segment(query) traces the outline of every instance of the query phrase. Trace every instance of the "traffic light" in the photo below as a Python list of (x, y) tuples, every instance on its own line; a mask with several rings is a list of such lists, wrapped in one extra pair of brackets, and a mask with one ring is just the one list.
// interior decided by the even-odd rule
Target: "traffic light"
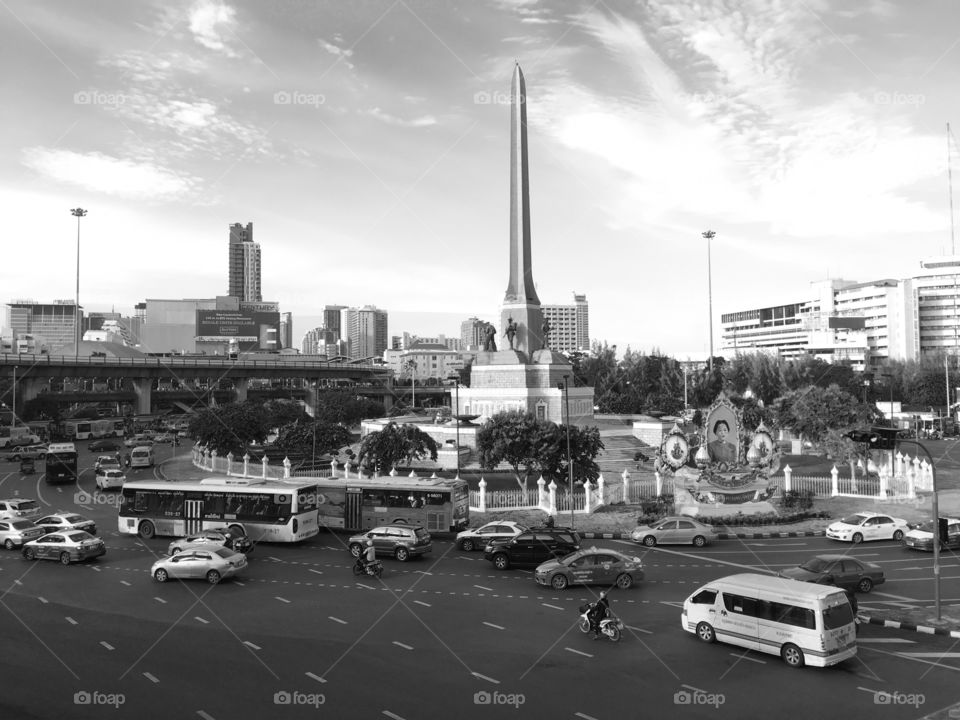
[(938, 534), (941, 545), (945, 545), (948, 541), (948, 518), (938, 518)]

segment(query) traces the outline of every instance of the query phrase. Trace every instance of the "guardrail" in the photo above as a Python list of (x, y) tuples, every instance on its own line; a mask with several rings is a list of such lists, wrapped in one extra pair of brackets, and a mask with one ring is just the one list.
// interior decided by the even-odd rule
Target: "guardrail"
[(0, 353), (0, 365), (63, 366), (106, 366), (129, 367), (208, 367), (221, 369), (226, 367), (245, 368), (265, 368), (370, 370), (391, 373), (390, 368), (375, 364), (322, 360), (281, 360), (282, 356), (276, 356), (272, 359), (230, 359), (225, 357), (191, 356), (150, 357), (86, 356), (77, 357), (28, 354)]

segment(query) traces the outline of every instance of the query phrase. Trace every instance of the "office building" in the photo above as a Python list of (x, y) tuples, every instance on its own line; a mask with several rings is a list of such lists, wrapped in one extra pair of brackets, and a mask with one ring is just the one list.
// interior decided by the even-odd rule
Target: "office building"
[(548, 344), (550, 349), (559, 352), (590, 351), (589, 324), (589, 308), (586, 296), (574, 293), (574, 303), (570, 305), (542, 305), (542, 315), (545, 321), (549, 321), (550, 327), (549, 340)]
[(343, 339), (343, 335), (341, 325), (341, 312), (347, 308), (347, 306), (337, 305), (326, 305), (323, 311), (323, 327), (328, 330), (333, 331), (337, 337)]
[(18, 300), (7, 304), (5, 331), (8, 337), (16, 338), (22, 335), (39, 336), (51, 355), (61, 354), (65, 348), (73, 349), (76, 343), (78, 328), (83, 326), (83, 308), (78, 309), (74, 300), (57, 300), (50, 304), (37, 303), (31, 300)]
[(414, 343), (423, 344), (439, 345), (447, 349), (459, 351), (462, 346), (462, 341), (458, 338), (448, 338), (443, 334), (433, 338), (423, 337), (404, 332), (401, 336), (393, 336), (391, 339), (391, 349), (409, 349)]
[(349, 355), (353, 359), (380, 358), (388, 347), (388, 340), (387, 311), (369, 305), (361, 308), (345, 308), (340, 311), (340, 339), (348, 341)]
[(338, 334), (321, 326), (313, 329), (306, 332), (301, 343), (301, 352), (305, 355), (329, 355), (328, 350), (332, 346), (335, 350), (334, 355), (342, 354), (338, 350), (339, 346), (338, 343), (343, 342), (344, 349), (346, 349), (346, 343), (340, 340)]
[(279, 344), (281, 349), (293, 348), (293, 327), (292, 312), (280, 313), (279, 336)]
[(253, 229), (252, 222), (244, 226), (239, 223), (231, 224), (229, 230), (229, 274), (228, 295), (250, 302), (262, 302), (261, 285), (261, 255), (260, 244), (253, 242)]
[(445, 344), (417, 341), (404, 348), (392, 348), (384, 351), (383, 358), (385, 366), (393, 370), (397, 378), (412, 379), (418, 383), (431, 379), (441, 381), (447, 380), (453, 375), (458, 375), (465, 365), (460, 352), (449, 348)]
[(461, 349), (465, 351), (480, 351), (483, 347), (486, 327), (491, 323), (482, 321), (475, 317), (471, 317), (461, 323)]

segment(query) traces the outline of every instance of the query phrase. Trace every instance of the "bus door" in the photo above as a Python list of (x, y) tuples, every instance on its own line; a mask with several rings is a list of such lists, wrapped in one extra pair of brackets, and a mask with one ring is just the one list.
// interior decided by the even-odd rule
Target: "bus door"
[(347, 487), (345, 497), (344, 524), (345, 529), (350, 530), (358, 530), (362, 529), (362, 489), (358, 487)]
[(202, 516), (203, 514), (203, 500), (187, 499), (185, 502), (185, 518), (186, 526), (185, 535), (194, 535), (200, 533), (203, 528)]

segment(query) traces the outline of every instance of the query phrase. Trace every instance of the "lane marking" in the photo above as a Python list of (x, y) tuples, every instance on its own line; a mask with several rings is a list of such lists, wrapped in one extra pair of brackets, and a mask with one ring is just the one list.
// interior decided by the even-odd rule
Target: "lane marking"
[(281, 563), (282, 561), (281, 559), (274, 556), (268, 556), (268, 558), (266, 559), (272, 560), (276, 562)]
[(857, 644), (868, 643), (898, 643), (915, 644), (915, 641), (901, 638), (857, 638)]
[(155, 676), (148, 672), (144, 672), (143, 675), (152, 682), (155, 683), (159, 683), (159, 680)]
[(868, 646), (863, 649), (897, 658), (905, 659), (924, 664), (930, 665), (942, 669), (960, 672), (960, 667), (957, 667), (916, 657), (911, 657), (907, 654), (894, 652), (885, 651), (875, 647), (870, 647)]
[(874, 590), (873, 594), (879, 596), (891, 598), (896, 600), (916, 602), (918, 601), (916, 599), (904, 596), (891, 594), (885, 592), (881, 592)]
[(490, 627), (491, 627), (495, 629), (502, 630), (506, 629), (502, 626), (498, 625), (484, 621), (483, 624)]
[(197, 713), (204, 720), (215, 720), (215, 718), (202, 710), (198, 710)]
[(289, 604), (291, 601), (279, 596), (275, 596), (275, 600), (276, 599), (282, 602)]
[(104, 647), (108, 650), (114, 650), (114, 647), (107, 642), (105, 641), (100, 641), (100, 645)]
[(487, 587), (475, 584), (474, 587), (485, 591), (492, 592), (492, 588)]
[(333, 621), (344, 625), (348, 624), (347, 621), (338, 618), (333, 616), (328, 616), (328, 619), (333, 620)]
[(195, 618), (194, 619), (204, 624), (209, 624), (209, 621), (208, 621), (203, 618), (199, 616), (195, 616)]
[(243, 645), (244, 644), (251, 648), (255, 650), (261, 650), (261, 648), (255, 644), (249, 641), (243, 641)]
[(583, 719), (584, 720), (596, 720), (598, 719), (594, 717), (580, 712), (576, 712), (574, 717), (578, 717)]
[(476, 672), (472, 672), (471, 674), (476, 677), (480, 679), (485, 680), (491, 683), (499, 685), (500, 683), (499, 681), (489, 677)]
[(38, 599), (41, 603), (46, 604), (49, 602), (43, 597), (41, 596), (38, 596)]
[(428, 603), (417, 600), (414, 600), (415, 603), (427, 607), (431, 607), (433, 606)]
[(949, 658), (960, 658), (960, 653), (942, 652), (914, 653), (909, 653), (899, 652), (898, 655), (911, 658), (923, 658), (927, 657), (932, 658), (940, 658), (944, 659)]
[(731, 652), (730, 655), (738, 659), (751, 661), (760, 664), (766, 664), (765, 661), (753, 658), (746, 655)]
[(318, 682), (322, 683), (326, 683), (327, 681), (323, 678), (311, 672), (306, 672), (305, 675)]
[(319, 571), (311, 568), (309, 571), (314, 573), (322, 575), (324, 573), (321, 571)]
[(69, 623), (73, 625), (77, 625), (79, 623), (72, 618), (68, 616), (65, 618)]
[(393, 644), (398, 646), (407, 650), (413, 650), (413, 647), (397, 641), (393, 641)]
[(160, 597), (156, 597), (155, 595), (154, 599), (159, 602), (165, 604), (168, 602), (164, 599)]
[(568, 647), (564, 649), (572, 653), (587, 657), (594, 657), (592, 654), (588, 653)]
[(242, 582), (237, 580), (234, 580), (234, 584), (239, 585), (237, 586), (244, 587), (245, 585), (246, 584)]
[(563, 610), (564, 608), (546, 603), (540, 603), (544, 606), (550, 608), (559, 610)]
[(367, 585), (363, 583), (357, 582), (356, 585), (365, 589), (371, 590), (376, 589), (371, 586)]
[(624, 626), (632, 631), (639, 632), (649, 634), (653, 634), (653, 632), (649, 630), (642, 628), (637, 627), (628, 625)]
[(126, 586), (131, 586), (131, 583), (128, 582), (124, 580), (121, 580), (120, 583)]
[(382, 714), (394, 720), (404, 720), (404, 718), (391, 712), (387, 710), (382, 710)]

